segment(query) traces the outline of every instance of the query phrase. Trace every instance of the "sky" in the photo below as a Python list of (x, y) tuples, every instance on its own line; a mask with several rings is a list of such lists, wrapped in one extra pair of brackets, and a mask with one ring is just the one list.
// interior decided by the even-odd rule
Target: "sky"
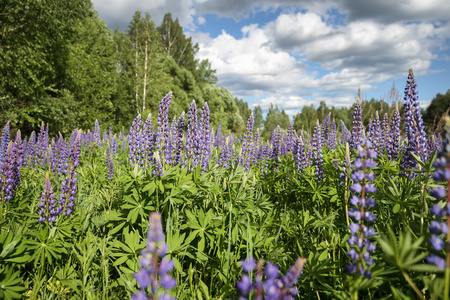
[(92, 0), (94, 7), (109, 28), (125, 30), (136, 10), (149, 13), (157, 26), (161, 24), (164, 14), (170, 12), (173, 18), (178, 18), (185, 31), (199, 46), (197, 59), (208, 59), (218, 78), (218, 85), (225, 87), (236, 97), (244, 99), (252, 107), (260, 105), (265, 112), (272, 103), (292, 116), (300, 112), (303, 106), (312, 104), (317, 107), (322, 100), (330, 107), (350, 106), (355, 101), (358, 89), (361, 89), (363, 99), (386, 99), (389, 91), (394, 84), (402, 97), (409, 69), (413, 69), (419, 92), (419, 100), (423, 108), (439, 93), (444, 94), (450, 87), (450, 1), (444, 0), (231, 0)]

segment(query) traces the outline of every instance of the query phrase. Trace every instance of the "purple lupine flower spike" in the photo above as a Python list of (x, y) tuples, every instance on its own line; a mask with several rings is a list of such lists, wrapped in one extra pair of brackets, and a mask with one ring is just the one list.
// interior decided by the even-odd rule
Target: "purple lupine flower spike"
[(169, 145), (170, 141), (169, 140), (170, 135), (169, 112), (169, 108), (172, 97), (172, 92), (170, 92), (161, 100), (157, 120), (157, 129), (155, 145), (155, 151), (157, 151), (161, 159), (161, 162), (164, 163), (165, 159), (165, 150)]
[(321, 127), (318, 119), (316, 125), (314, 128), (312, 139), (312, 143), (314, 160), (314, 164), (316, 172), (315, 171), (316, 179), (321, 182), (324, 178), (323, 167), (324, 160), (323, 162), (322, 145), (322, 140)]
[(300, 135), (295, 139), (293, 153), (294, 154), (294, 158), (297, 170), (298, 173), (301, 174), (303, 169), (306, 167), (306, 162), (304, 144), (303, 139), (301, 135)]
[(210, 112), (208, 104), (205, 102), (202, 109), (200, 123), (199, 137), (200, 137), (199, 141), (200, 147), (199, 159), (199, 163), (202, 168), (202, 174), (208, 167), (211, 150), (211, 143), (210, 120)]
[[(165, 258), (167, 251), (167, 245), (164, 241), (164, 232), (163, 234), (161, 215), (158, 213), (154, 212), (150, 214), (149, 227), (147, 234), (147, 246), (141, 253), (141, 257), (140, 261), (141, 269), (133, 275), (142, 290), (132, 296), (132, 299), (149, 299), (153, 300), (160, 299), (176, 299), (169, 296), (169, 291), (176, 286), (176, 281), (167, 273), (172, 270), (174, 266), (173, 260)], [(151, 294), (147, 297), (145, 290), (150, 287)], [(158, 294), (158, 290), (162, 289), (164, 289), (163, 294)]]
[(331, 115), (331, 111), (324, 119), (322, 123), (321, 131), (322, 135), (322, 137), (321, 138), (323, 143), (327, 143), (328, 139), (329, 129)]
[[(138, 165), (140, 160), (140, 152), (142, 152), (141, 135), (141, 127), (142, 123), (141, 116), (140, 114), (133, 120), (128, 136), (129, 159), (129, 163), (133, 169), (134, 165)], [(124, 140), (121, 145), (124, 146)], [(123, 148), (122, 151), (124, 150)]]
[(330, 127), (330, 131), (328, 135), (327, 145), (328, 149), (332, 150), (336, 149), (336, 123), (334, 118), (333, 117), (333, 121)]
[(173, 156), (174, 154), (173, 163), (174, 165), (181, 164), (183, 163), (182, 159), (183, 159), (182, 153), (183, 147), (183, 133), (185, 114), (183, 111), (182, 113), (178, 119), (176, 125), (173, 140)]
[(4, 127), (3, 127), (1, 140), (0, 147), (0, 160), (1, 160), (5, 153), (7, 149), (8, 145), (10, 141), (10, 125), (8, 121)]
[(363, 138), (364, 134), (364, 129), (362, 121), (362, 115), (361, 104), (358, 98), (353, 113), (353, 116), (352, 129), (351, 136), (349, 142), (349, 146), (352, 151), (357, 149), (357, 147), (361, 142)]
[(272, 150), (271, 157), (273, 161), (272, 169), (278, 170), (279, 165), (278, 162), (278, 158), (280, 154), (281, 142), (281, 131), (280, 126), (277, 126), (277, 129), (273, 131), (272, 132), (272, 136), (271, 140)]
[[(256, 271), (254, 283), (248, 274), (243, 274), (240, 281), (238, 281), (236, 285), (241, 295), (238, 299), (245, 299), (252, 294), (254, 294), (254, 299), (278, 300), (279, 299), (294, 299), (298, 292), (297, 288), (295, 286), (307, 260), (299, 257), (283, 277), (279, 273), (279, 267), (273, 264), (270, 261), (263, 267), (264, 262), (261, 258), (257, 264), (254, 259), (251, 257), (246, 260), (241, 262), (241, 263), (245, 273), (250, 273)], [(262, 279), (265, 274), (265, 280)]]
[(113, 180), (114, 178), (114, 169), (113, 154), (111, 150), (110, 143), (107, 143), (107, 146), (105, 156), (105, 163), (108, 169), (107, 178), (109, 180)]
[(405, 90), (404, 102), (405, 112), (405, 129), (407, 140), (407, 147), (402, 159), (401, 167), (404, 169), (416, 168), (420, 167), (413, 157), (412, 153), (420, 157), (423, 162), (428, 158), (428, 147), (425, 130), (423, 123), (418, 96), (417, 86), (412, 69), (410, 69)]
[(350, 132), (345, 125), (345, 123), (341, 120), (340, 119), (341, 129), (341, 136), (340, 138), (342, 143), (344, 143), (344, 144), (349, 142), (351, 137), (351, 133)]
[(376, 189), (372, 182), (376, 177), (370, 170), (376, 167), (375, 159), (377, 154), (372, 148), (371, 144), (367, 139), (358, 145), (358, 155), (354, 163), (355, 168), (350, 176), (354, 184), (350, 186), (350, 190), (354, 192), (350, 200), (350, 202), (354, 207), (349, 210), (348, 215), (356, 221), (351, 223), (349, 227), (351, 234), (348, 242), (351, 248), (347, 253), (352, 261), (347, 267), (348, 272), (352, 274), (357, 272), (362, 276), (370, 278), (372, 274), (369, 268), (375, 263), (369, 254), (376, 249), (370, 238), (375, 235), (375, 230), (366, 223), (376, 221), (376, 216), (368, 210), (376, 205), (374, 198), (369, 197), (367, 193), (374, 193)]
[[(444, 249), (444, 258), (437, 254), (433, 253), (427, 257), (427, 261), (431, 264), (433, 264), (442, 269), (448, 268), (450, 263), (449, 258), (450, 240), (449, 236), (450, 218), (450, 197), (448, 197), (448, 190), (441, 186), (437, 186), (429, 193), (437, 199), (446, 199), (444, 206), (443, 208), (440, 204), (434, 204), (429, 211), (437, 218), (431, 221), (429, 227), (431, 234), (429, 241), (434, 250), (441, 253)], [(445, 137), (442, 150), (433, 164), (436, 170), (432, 178), (437, 182), (445, 182), (446, 187), (450, 186), (450, 122), (450, 117), (446, 116), (444, 120), (445, 122)]]
[(385, 152), (387, 149), (389, 141), (389, 135), (390, 131), (389, 122), (389, 118), (387, 113), (385, 113), (383, 118), (382, 125), (381, 143), (380, 146), (380, 154)]
[(388, 141), (387, 146), (388, 158), (392, 160), (397, 160), (398, 156), (399, 156), (400, 146), (400, 115), (399, 110), (397, 105), (391, 120)]
[(253, 113), (252, 113), (249, 118), (247, 122), (246, 131), (245, 129), (244, 139), (243, 143), (242, 150), (239, 160), (241, 164), (245, 167), (246, 171), (248, 171), (250, 167), (250, 163), (252, 158), (252, 153), (254, 149), (253, 141), (254, 135), (253, 137), (254, 122)]
[(9, 141), (9, 143), (4, 154), (0, 159), (0, 201), (4, 201), (12, 199), (15, 195), (15, 191), (20, 183), (21, 170), (23, 163), (23, 157), (25, 149), (25, 145), (22, 143), (20, 130), (18, 130), (16, 136), (15, 141)]
[(55, 196), (50, 180), (48, 172), (45, 178), (45, 186), (40, 199), (39, 207), (40, 209), (38, 213), (39, 217), (39, 222), (43, 223), (44, 222), (48, 222), (50, 223), (56, 221), (56, 213), (57, 215), (56, 207), (56, 203)]
[(65, 165), (66, 169), (64, 173), (66, 176), (61, 183), (61, 192), (59, 196), (58, 206), (56, 210), (58, 214), (60, 214), (63, 216), (69, 216), (72, 212), (72, 208), (74, 204), (75, 197), (77, 189), (77, 178), (78, 174), (76, 170), (79, 165), (79, 159), (81, 151), (81, 137), (82, 131), (78, 129), (76, 137), (73, 144), (70, 149), (69, 155), (69, 159), (70, 163)]
[(192, 101), (188, 113), (188, 119), (186, 137), (186, 162), (188, 166), (188, 170), (191, 171), (196, 168), (198, 163), (199, 145), (200, 144), (198, 131), (198, 116), (197, 109), (195, 101)]

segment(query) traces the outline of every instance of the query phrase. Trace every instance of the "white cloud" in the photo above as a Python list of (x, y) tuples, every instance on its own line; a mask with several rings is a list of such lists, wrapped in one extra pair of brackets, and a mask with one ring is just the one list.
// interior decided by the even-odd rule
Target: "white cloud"
[[(201, 39), (199, 58), (208, 58), (217, 72), (220, 84), (230, 89), (233, 94), (239, 97), (255, 96), (264, 98), (256, 102), (267, 108), (271, 101), (287, 109), (291, 108), (280, 104), (286, 99), (298, 99), (287, 103), (297, 103), (301, 97), (310, 96), (317, 90), (324, 92), (323, 96), (317, 98), (331, 99), (331, 95), (340, 97), (339, 106), (350, 105), (354, 100), (353, 93), (359, 88), (367, 92), (377, 90), (376, 84), (405, 74), (411, 66), (418, 75), (427, 72), (435, 55), (431, 52), (437, 35), (435, 26), (425, 23), (404, 25), (400, 24), (381, 25), (371, 21), (359, 21), (335, 28), (327, 24), (322, 16), (309, 12), (293, 14), (280, 14), (277, 19), (261, 28), (255, 24), (242, 28), (243, 36), (240, 40), (223, 31), (217, 38)], [(307, 67), (310, 62), (319, 64), (320, 68), (328, 71), (319, 73), (313, 68)], [(294, 58), (294, 53), (300, 56)], [(281, 93), (287, 97), (280, 97)]]
[(237, 39), (224, 31), (217, 37), (213, 39), (199, 41), (200, 50), (197, 56), (202, 59), (209, 58), (213, 68), (217, 70), (217, 74), (220, 80), (219, 84), (227, 87), (235, 94), (240, 97), (247, 96), (257, 93), (261, 94), (265, 91), (273, 92), (280, 89), (292, 90), (292, 87), (296, 85), (296, 80), (305, 76), (305, 66), (288, 53), (283, 51), (275, 51), (270, 47), (268, 38), (264, 30), (255, 25), (252, 25), (242, 28), (243, 36), (241, 39)]

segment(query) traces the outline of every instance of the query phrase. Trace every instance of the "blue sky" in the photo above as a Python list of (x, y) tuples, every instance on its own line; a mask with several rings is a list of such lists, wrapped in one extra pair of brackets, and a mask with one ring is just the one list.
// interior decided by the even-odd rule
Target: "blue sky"
[(266, 110), (272, 103), (283, 109), (291, 116), (302, 110), (303, 105), (318, 104), (324, 100), (328, 106), (351, 106), (360, 87), (364, 98), (385, 98), (394, 83), (402, 96), (409, 68), (413, 68), (418, 85), (420, 102), (425, 107), (437, 93), (445, 93), (450, 87), (450, 0), (375, 0), (184, 0), (93, 0), (94, 7), (111, 29), (118, 25), (121, 30), (125, 29), (135, 11), (149, 12), (156, 24), (160, 24), (165, 13), (171, 11), (173, 18), (178, 18), (185, 31), (201, 47), (196, 57), (209, 60), (213, 68), (217, 70), (218, 84), (230, 90), (234, 96), (248, 101), (251, 106), (259, 105)]

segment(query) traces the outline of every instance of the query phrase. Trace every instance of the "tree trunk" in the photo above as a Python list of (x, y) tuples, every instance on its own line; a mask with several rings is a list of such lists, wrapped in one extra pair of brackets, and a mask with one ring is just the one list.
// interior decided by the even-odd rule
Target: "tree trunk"
[(143, 105), (142, 112), (146, 111), (145, 110), (146, 91), (147, 77), (148, 59), (148, 42), (149, 41), (145, 40), (145, 56), (144, 73), (143, 91)]

